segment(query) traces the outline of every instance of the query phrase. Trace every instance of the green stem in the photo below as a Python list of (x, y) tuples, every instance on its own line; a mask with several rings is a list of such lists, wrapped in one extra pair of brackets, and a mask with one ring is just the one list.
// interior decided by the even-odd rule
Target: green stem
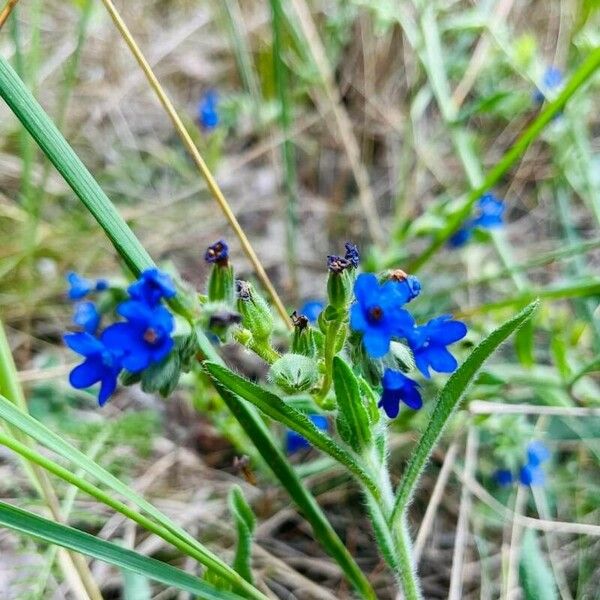
[(333, 380), (333, 359), (336, 354), (337, 343), (338, 335), (344, 323), (344, 318), (337, 318), (329, 322), (325, 336), (324, 351), (324, 375), (321, 387), (315, 399), (321, 406), (324, 401), (331, 387)]
[(422, 600), (422, 595), (418, 583), (412, 558), (411, 542), (406, 519), (402, 518), (396, 530), (396, 545), (399, 561), (400, 575), (406, 600)]
[(516, 141), (488, 173), (481, 184), (469, 193), (462, 208), (447, 219), (447, 224), (427, 248), (408, 267), (409, 272), (415, 272), (424, 266), (460, 227), (464, 221), (470, 215), (473, 206), (479, 197), (495, 185), (525, 152), (531, 143), (536, 140), (544, 129), (559, 112), (563, 110), (566, 103), (588, 80), (600, 66), (600, 47), (591, 52), (568, 81), (556, 99), (548, 104), (545, 109), (541, 111), (534, 121), (524, 130)]

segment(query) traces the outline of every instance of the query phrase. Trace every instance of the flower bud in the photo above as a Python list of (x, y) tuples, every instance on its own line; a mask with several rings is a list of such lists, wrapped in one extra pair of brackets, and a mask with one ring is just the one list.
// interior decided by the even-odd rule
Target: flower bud
[(273, 331), (274, 323), (273, 316), (267, 303), (263, 297), (255, 291), (253, 287), (248, 281), (236, 280), (237, 305), (237, 309), (242, 318), (242, 323), (244, 327), (250, 330), (255, 340), (260, 341), (264, 341), (268, 339)]
[(353, 280), (350, 271), (351, 263), (347, 258), (331, 255), (327, 259), (327, 263), (329, 274), (327, 284), (328, 300), (330, 305), (336, 309), (344, 310), (350, 302), (352, 291)]
[(229, 263), (229, 252), (227, 244), (222, 240), (219, 241), (209, 246), (205, 254), (205, 261), (213, 265), (209, 278), (208, 287), (208, 299), (212, 302), (222, 302), (232, 305), (234, 298), (234, 273), (233, 268)]
[(280, 358), (272, 365), (268, 376), (270, 381), (275, 384), (288, 394), (294, 394), (308, 390), (316, 384), (318, 380), (318, 371), (315, 362), (311, 359), (305, 356), (298, 354), (287, 354)]

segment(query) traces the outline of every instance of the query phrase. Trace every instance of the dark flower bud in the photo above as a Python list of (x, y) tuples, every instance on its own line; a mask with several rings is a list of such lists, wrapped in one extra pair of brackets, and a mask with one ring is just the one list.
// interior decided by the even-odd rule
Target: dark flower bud
[(227, 244), (221, 240), (208, 247), (205, 254), (205, 260), (213, 265), (210, 275), (208, 285), (208, 297), (211, 302), (224, 302), (232, 305), (234, 297), (234, 275), (233, 268), (229, 263), (228, 257), (229, 253)]
[(348, 260), (353, 268), (358, 268), (360, 261), (360, 254), (357, 245), (351, 242), (346, 242), (345, 245), (346, 253), (344, 257), (347, 261)]
[(351, 266), (351, 262), (346, 258), (335, 255), (328, 255), (327, 260), (327, 267), (330, 273), (340, 274)]
[(223, 240), (220, 240), (208, 247), (205, 253), (205, 261), (212, 264), (216, 264), (220, 266), (228, 266), (229, 250), (227, 243)]
[(295, 310), (290, 316), (290, 317), (295, 328), (301, 331), (307, 328), (309, 324), (309, 320), (306, 316), (302, 314), (298, 314)]

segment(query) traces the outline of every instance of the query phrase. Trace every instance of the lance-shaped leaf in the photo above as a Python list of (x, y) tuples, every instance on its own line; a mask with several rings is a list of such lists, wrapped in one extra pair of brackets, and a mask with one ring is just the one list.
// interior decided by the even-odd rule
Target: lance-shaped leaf
[(339, 357), (335, 356), (333, 360), (333, 376), (334, 386), (338, 407), (338, 431), (340, 435), (349, 446), (359, 452), (370, 446), (372, 437), (369, 415), (361, 396), (358, 381), (350, 367)]
[(121, 568), (140, 574), (148, 578), (193, 594), (204, 600), (242, 600), (242, 596), (230, 592), (219, 590), (183, 571), (155, 559), (144, 556), (68, 526), (51, 521), (0, 501), (0, 525), (54, 544), (85, 554)]
[(456, 409), (468, 386), (472, 382), (481, 366), (499, 345), (531, 318), (540, 303), (536, 300), (511, 319), (496, 329), (479, 344), (460, 367), (451, 376), (439, 394), (429, 422), (406, 468), (399, 486), (391, 520), (392, 524), (399, 519), (409, 503), (415, 488), (425, 468), (427, 461), (440, 438), (443, 430), (452, 414)]
[(252, 403), (266, 415), (300, 434), (312, 445), (321, 450), (342, 464), (362, 482), (378, 500), (380, 493), (377, 485), (369, 475), (358, 463), (354, 456), (340, 446), (328, 435), (317, 428), (307, 416), (286, 403), (276, 395), (247, 380), (225, 367), (211, 362), (205, 362), (205, 367), (218, 386), (224, 387), (240, 397)]
[(238, 538), (232, 566), (247, 582), (253, 583), (251, 567), (251, 552), (252, 542), (256, 521), (251, 508), (247, 502), (240, 487), (235, 485), (232, 489), (229, 495), (229, 502), (230, 510), (235, 519)]

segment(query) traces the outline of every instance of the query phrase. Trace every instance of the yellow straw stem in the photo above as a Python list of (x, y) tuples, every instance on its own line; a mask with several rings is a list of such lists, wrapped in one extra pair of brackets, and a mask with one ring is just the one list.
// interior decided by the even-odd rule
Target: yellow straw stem
[(16, 4), (18, 3), (18, 0), (8, 0), (8, 1), (0, 13), (0, 30), (7, 20)]
[(128, 28), (111, 0), (102, 0), (113, 21), (147, 78), (151, 87), (158, 97), (162, 105), (169, 116), (180, 138), (193, 159), (205, 180), (209, 189), (238, 238), (245, 253), (252, 264), (257, 276), (272, 300), (277, 310), (287, 327), (291, 330), (292, 324), (285, 308), (258, 257), (221, 190), (180, 118), (173, 104), (163, 89), (146, 59), (131, 34)]

